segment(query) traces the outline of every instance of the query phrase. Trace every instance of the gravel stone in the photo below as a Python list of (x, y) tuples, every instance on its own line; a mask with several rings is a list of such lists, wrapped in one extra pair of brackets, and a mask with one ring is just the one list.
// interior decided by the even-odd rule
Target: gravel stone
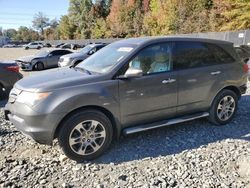
[(87, 187), (106, 188), (113, 187), (139, 188), (191, 187), (246, 188), (250, 188), (250, 95), (250, 88), (248, 82), (248, 91), (239, 102), (239, 109), (233, 121), (227, 125), (223, 126), (213, 126), (206, 119), (202, 119), (136, 134), (121, 138), (119, 141), (114, 141), (109, 150), (100, 158), (90, 162), (84, 162), (80, 164), (68, 159), (62, 152), (58, 145), (57, 139), (55, 140), (52, 147), (36, 143), (23, 135), (8, 121), (4, 120), (3, 109), (0, 109), (0, 187), (6, 188), (17, 187), (33, 188), (40, 187)]

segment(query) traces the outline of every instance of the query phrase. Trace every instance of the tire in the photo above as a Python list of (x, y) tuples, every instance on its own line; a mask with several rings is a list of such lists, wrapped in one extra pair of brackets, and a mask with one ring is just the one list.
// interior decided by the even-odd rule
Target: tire
[[(238, 105), (238, 97), (235, 92), (234, 92), (231, 90), (224, 89), (216, 96), (213, 102), (209, 112), (209, 121), (214, 124), (220, 126), (220, 125), (224, 125), (228, 123), (232, 120), (235, 115), (237, 111)], [(232, 103), (231, 104), (231, 105), (228, 104)]]
[(25, 50), (28, 50), (29, 48), (30, 47), (25, 47)]
[[(59, 144), (63, 151), (67, 157), (78, 162), (89, 161), (87, 160), (92, 160), (100, 156), (103, 152), (107, 150), (111, 143), (113, 135), (113, 130), (111, 122), (108, 117), (101, 112), (96, 110), (85, 110), (77, 112), (68, 118), (63, 123), (58, 135)], [(93, 130), (90, 129), (95, 125), (96, 128)], [(95, 138), (95, 136), (99, 137), (101, 138)]]
[(40, 50), (42, 48), (39, 46), (38, 45), (37, 50)]
[(41, 62), (37, 62), (35, 66), (35, 70), (39, 71), (44, 70), (44, 64)]

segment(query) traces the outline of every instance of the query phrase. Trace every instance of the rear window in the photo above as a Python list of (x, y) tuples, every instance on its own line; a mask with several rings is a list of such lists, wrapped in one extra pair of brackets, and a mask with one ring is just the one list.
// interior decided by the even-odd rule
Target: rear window
[(219, 65), (220, 64), (224, 64), (231, 63), (235, 62), (235, 59), (228, 53), (222, 48), (216, 45), (212, 44), (207, 44), (207, 45), (209, 49), (209, 51), (210, 49), (216, 58)]
[(183, 42), (179, 41), (181, 42), (175, 42), (174, 48), (173, 51), (173, 64), (174, 70), (178, 70), (182, 69), (193, 68), (208, 66), (214, 65), (217, 64), (216, 59), (214, 55), (203, 42)]

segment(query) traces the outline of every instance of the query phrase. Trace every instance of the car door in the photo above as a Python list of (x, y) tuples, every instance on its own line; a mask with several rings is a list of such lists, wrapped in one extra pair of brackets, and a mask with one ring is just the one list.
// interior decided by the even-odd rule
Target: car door
[(57, 67), (58, 65), (59, 58), (63, 55), (65, 55), (67, 51), (63, 50), (57, 50), (53, 51), (49, 54), (47, 60), (48, 58), (47, 63), (48, 67)]
[(182, 114), (197, 112), (207, 110), (208, 104), (208, 99), (215, 86), (219, 86), (223, 71), (221, 66), (219, 66), (215, 57), (209, 49), (206, 43), (198, 42), (190, 42), (186, 41), (184, 42), (178, 41), (180, 42), (175, 42), (173, 49), (173, 68), (178, 74), (178, 101), (177, 114), (181, 115)]
[(131, 67), (142, 70), (143, 76), (136, 78), (125, 79), (119, 80), (119, 91), (120, 99), (121, 119), (123, 126), (129, 126), (137, 124), (153, 122), (154, 121), (166, 119), (175, 115), (176, 114), (177, 96), (177, 82), (176, 73), (171, 71), (172, 67), (171, 62), (171, 43), (161, 43), (146, 47), (142, 50), (125, 66), (124, 71)]

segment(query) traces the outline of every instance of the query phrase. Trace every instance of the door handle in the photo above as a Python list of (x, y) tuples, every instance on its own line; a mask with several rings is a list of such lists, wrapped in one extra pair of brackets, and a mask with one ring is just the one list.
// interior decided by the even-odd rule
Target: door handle
[(177, 79), (172, 79), (168, 78), (170, 79), (164, 80), (163, 79), (162, 84), (166, 84), (175, 82), (176, 80)]
[(214, 71), (216, 72), (212, 72), (209, 74), (213, 75), (217, 75), (221, 73), (221, 71)]

